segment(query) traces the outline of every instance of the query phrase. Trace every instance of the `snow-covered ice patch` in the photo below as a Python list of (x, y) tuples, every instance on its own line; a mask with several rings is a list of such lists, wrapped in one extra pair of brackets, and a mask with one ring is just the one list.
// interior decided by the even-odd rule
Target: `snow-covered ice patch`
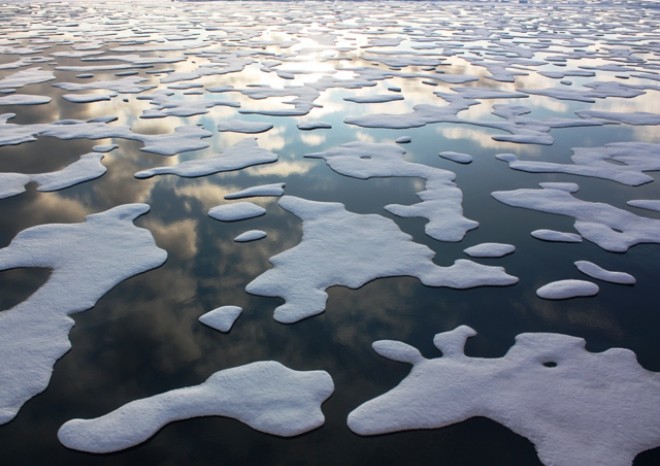
[(266, 132), (273, 128), (273, 124), (265, 122), (240, 120), (236, 119), (230, 119), (219, 123), (218, 123), (217, 127), (220, 132), (233, 132), (249, 134), (256, 134)]
[(243, 243), (244, 242), (250, 242), (259, 240), (265, 238), (267, 235), (267, 233), (261, 230), (249, 230), (235, 237), (234, 241)]
[(69, 448), (94, 453), (106, 453), (118, 451), (140, 444), (151, 437), (166, 424), (176, 421), (205, 416), (222, 416), (234, 418), (261, 432), (284, 437), (296, 436), (320, 427), (326, 421), (320, 406), (334, 392), (334, 382), (326, 371), (295, 371), (275, 361), (262, 361), (216, 372), (200, 385), (177, 389), (131, 402), (103, 416), (93, 419), (73, 419), (62, 425), (58, 432), (59, 441)]
[(636, 283), (636, 279), (631, 275), (624, 272), (610, 271), (606, 270), (592, 262), (584, 260), (575, 261), (576, 267), (583, 273), (593, 278), (613, 283), (628, 285), (632, 285)]
[(442, 158), (458, 163), (463, 164), (468, 164), (473, 161), (473, 157), (469, 154), (459, 152), (449, 151), (444, 151), (437, 154)]
[(632, 200), (626, 202), (630, 206), (660, 212), (660, 200), (649, 200), (640, 199), (636, 200)]
[(515, 246), (510, 244), (488, 242), (490, 243), (483, 243), (464, 249), (464, 253), (472, 257), (479, 258), (499, 258), (510, 254), (515, 251)]
[(278, 197), (283, 195), (285, 183), (283, 182), (254, 186), (243, 190), (225, 195), (224, 198), (229, 200), (231, 199), (235, 199), (251, 197)]
[(206, 313), (199, 317), (199, 321), (205, 325), (206, 325), (221, 332), (229, 332), (235, 322), (243, 311), (242, 307), (228, 305), (226, 306), (222, 306)]
[(266, 209), (251, 202), (238, 202), (234, 203), (221, 205), (211, 208), (208, 213), (209, 216), (217, 220), (225, 222), (230, 222), (244, 220), (264, 215), (266, 213)]
[(573, 279), (565, 279), (549, 283), (537, 289), (536, 295), (544, 299), (555, 300), (569, 299), (579, 297), (588, 297), (596, 295), (599, 291), (599, 286), (589, 281)]
[(532, 236), (540, 240), (554, 242), (560, 242), (575, 243), (582, 242), (582, 237), (575, 233), (566, 232), (562, 232), (554, 230), (546, 229), (539, 229), (531, 232)]

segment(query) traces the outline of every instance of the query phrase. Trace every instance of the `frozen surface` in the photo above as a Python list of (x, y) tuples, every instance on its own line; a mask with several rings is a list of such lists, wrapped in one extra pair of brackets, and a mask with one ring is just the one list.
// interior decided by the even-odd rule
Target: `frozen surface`
[(641, 199), (635, 200), (627, 201), (627, 204), (631, 206), (648, 210), (656, 211), (660, 212), (660, 200), (646, 200)]
[(461, 241), (468, 231), (477, 228), (478, 222), (463, 217), (462, 201), (463, 197), (462, 192), (454, 182), (455, 174), (452, 172), (404, 160), (405, 151), (396, 145), (377, 143), (356, 142), (347, 143), (321, 152), (304, 155), (307, 157), (324, 159), (333, 170), (341, 174), (362, 179), (393, 176), (404, 177), (418, 177), (426, 180), (425, 189), (417, 194), (422, 202), (409, 206), (394, 204), (386, 206), (387, 211), (401, 217), (421, 217), (430, 220), (425, 227), (426, 234), (436, 239), (446, 241)]
[(257, 295), (283, 298), (286, 303), (276, 308), (274, 316), (278, 322), (292, 323), (324, 311), (328, 295), (325, 290), (334, 285), (357, 288), (376, 278), (407, 275), (416, 277), (428, 286), (464, 289), (479, 286), (503, 286), (517, 283), (517, 278), (506, 274), (503, 268), (485, 266), (466, 260), (457, 260), (451, 267), (440, 267), (431, 262), (435, 253), (426, 246), (413, 242), (411, 237), (401, 231), (393, 221), (375, 214), (361, 215), (347, 211), (342, 204), (311, 201), (291, 196), (284, 196), (279, 200), (279, 205), (303, 220), (303, 239), (298, 245), (271, 258), (274, 267), (260, 275), (247, 285), (246, 290), (250, 293)]
[(265, 122), (232, 119), (220, 122), (217, 126), (219, 131), (224, 132), (234, 132), (250, 134), (254, 134), (266, 132), (273, 128), (273, 124)]
[(67, 422), (58, 430), (58, 438), (67, 448), (96, 453), (107, 453), (121, 450), (140, 444), (151, 437), (166, 424), (176, 421), (204, 416), (224, 416), (234, 418), (261, 432), (284, 437), (296, 436), (319, 427), (326, 421), (320, 406), (334, 392), (334, 383), (326, 371), (297, 371), (290, 369), (275, 361), (261, 361), (217, 372), (200, 385), (177, 389), (131, 402), (99, 418), (85, 420), (76, 418)]
[(542, 298), (552, 300), (557, 300), (574, 298), (579, 297), (587, 297), (596, 295), (600, 288), (595, 284), (589, 281), (573, 279), (565, 279), (549, 283), (537, 289), (537, 295)]
[(198, 177), (220, 172), (239, 170), (246, 167), (267, 163), (271, 163), (277, 161), (277, 155), (267, 150), (260, 147), (255, 139), (251, 138), (247, 138), (227, 148), (220, 155), (202, 159), (193, 159), (171, 166), (165, 166), (141, 171), (136, 173), (134, 177), (141, 178), (148, 178), (156, 175), (169, 174), (173, 174), (185, 177)]
[(582, 237), (579, 235), (574, 233), (555, 231), (557, 230), (541, 229), (531, 231), (531, 235), (536, 238), (545, 241), (558, 242), (577, 243), (582, 242)]
[(636, 215), (628, 211), (603, 203), (585, 201), (575, 198), (572, 193), (565, 190), (556, 188), (551, 184), (547, 184), (541, 189), (521, 189), (510, 191), (499, 191), (491, 194), (499, 201), (509, 205), (569, 216), (575, 218), (574, 226), (578, 233), (584, 238), (595, 243), (603, 249), (613, 252), (625, 252), (632, 246), (642, 242), (660, 243), (660, 220)]
[(285, 183), (283, 182), (255, 186), (236, 192), (225, 195), (225, 199), (236, 199), (250, 197), (259, 197), (261, 196), (278, 197), (283, 195)]
[(221, 332), (229, 332), (235, 322), (243, 311), (242, 307), (227, 305), (215, 309), (199, 317), (199, 321), (205, 325), (206, 325)]
[(489, 258), (487, 257), (495, 258), (502, 257), (511, 254), (515, 251), (515, 246), (510, 244), (500, 243), (494, 243), (482, 243), (465, 249), (463, 252), (472, 257)]
[(439, 157), (458, 163), (463, 164), (467, 164), (472, 163), (473, 159), (471, 155), (459, 152), (449, 151), (444, 151), (439, 153)]
[(636, 279), (631, 275), (624, 272), (610, 271), (606, 270), (591, 261), (581, 260), (575, 262), (576, 267), (582, 272), (590, 277), (613, 283), (628, 285), (632, 285), (636, 283)]
[(0, 97), (0, 105), (37, 105), (49, 103), (53, 99), (48, 96), (33, 95), (23, 94), (11, 94), (4, 96)]
[(260, 216), (265, 214), (266, 210), (262, 207), (250, 202), (237, 202), (235, 203), (219, 205), (209, 210), (208, 215), (217, 220), (225, 222), (230, 222), (244, 220)]
[(630, 466), (638, 453), (660, 445), (660, 425), (657, 421), (660, 410), (660, 375), (640, 367), (632, 350), (614, 347), (599, 354), (586, 351), (584, 339), (561, 334), (545, 333), (524, 333), (517, 336), (514, 345), (502, 358), (470, 357), (464, 354), (465, 340), (477, 333), (468, 326), (460, 326), (452, 331), (438, 334), (434, 338), (435, 346), (443, 353), (442, 357), (427, 360), (413, 347), (398, 341), (384, 340), (373, 343), (374, 350), (386, 358), (412, 364), (411, 373), (390, 391), (363, 404), (348, 415), (348, 428), (361, 435), (374, 435), (413, 429), (441, 428), (479, 415), (489, 418), (528, 438), (534, 445), (541, 461), (548, 466), (600, 465), (605, 466)]
[(249, 230), (235, 237), (233, 241), (240, 242), (249, 242), (259, 240), (265, 238), (267, 235), (267, 233), (261, 230)]
[(134, 226), (131, 221), (150, 210), (147, 204), (125, 204), (101, 213), (88, 215), (84, 223), (42, 225), (22, 230), (8, 246), (0, 250), (0, 269), (5, 270), (18, 267), (34, 267), (51, 268), (52, 272), (47, 282), (26, 300), (10, 309), (0, 313), (0, 378), (4, 381), (0, 386), (0, 423), (10, 422), (25, 402), (46, 388), (55, 362), (70, 349), (68, 334), (75, 322), (68, 315), (89, 309), (110, 289), (127, 278), (159, 266), (165, 261), (167, 255), (165, 251), (157, 247), (149, 231)]

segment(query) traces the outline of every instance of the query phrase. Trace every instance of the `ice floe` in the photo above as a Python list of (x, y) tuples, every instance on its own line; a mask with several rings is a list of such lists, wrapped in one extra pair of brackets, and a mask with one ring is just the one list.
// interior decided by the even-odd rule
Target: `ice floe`
[(219, 131), (224, 132), (234, 132), (250, 134), (254, 134), (266, 132), (273, 128), (273, 124), (265, 122), (232, 119), (220, 122), (217, 126)]
[(54, 363), (70, 349), (68, 334), (75, 322), (68, 315), (89, 309), (109, 290), (125, 279), (159, 266), (165, 261), (167, 255), (165, 251), (157, 247), (150, 232), (133, 225), (132, 221), (149, 210), (147, 204), (125, 204), (100, 213), (88, 215), (83, 223), (41, 225), (21, 231), (8, 246), (0, 250), (0, 269), (5, 270), (18, 267), (34, 267), (51, 268), (52, 272), (47, 282), (26, 300), (8, 310), (0, 312), (0, 376), (4, 382), (0, 386), (0, 425), (10, 421), (25, 402), (47, 387)]
[(326, 288), (336, 285), (357, 288), (376, 278), (396, 276), (414, 276), (428, 286), (464, 289), (479, 286), (504, 286), (516, 283), (518, 279), (506, 273), (503, 268), (480, 265), (468, 260), (457, 260), (451, 267), (439, 267), (432, 262), (434, 252), (424, 245), (413, 242), (411, 237), (401, 231), (393, 221), (376, 214), (362, 215), (347, 211), (342, 204), (311, 201), (291, 196), (283, 196), (278, 204), (303, 220), (303, 239), (297, 246), (278, 254), (270, 259), (274, 267), (263, 273), (247, 285), (246, 290), (251, 294), (273, 297), (282, 297), (286, 303), (276, 308), (274, 318), (281, 323), (293, 323), (324, 311), (327, 298)]
[(59, 441), (69, 448), (96, 453), (109, 453), (132, 447), (146, 441), (166, 424), (176, 421), (205, 416), (222, 416), (234, 418), (261, 432), (284, 437), (296, 436), (320, 427), (326, 421), (320, 406), (334, 392), (334, 382), (326, 371), (295, 371), (275, 361), (261, 361), (216, 372), (200, 385), (177, 389), (131, 402), (103, 416), (93, 419), (73, 419), (62, 425), (58, 432)]
[(567, 232), (562, 232), (554, 230), (546, 229), (539, 229), (531, 232), (532, 236), (543, 241), (558, 242), (577, 243), (582, 242), (582, 237), (578, 234)]
[(491, 243), (483, 243), (464, 249), (463, 252), (471, 257), (480, 258), (489, 258), (487, 257), (497, 258), (512, 254), (515, 250), (515, 246), (510, 244), (500, 243)]
[(529, 439), (534, 445), (541, 461), (548, 466), (568, 466), (592, 464), (607, 466), (630, 466), (638, 453), (660, 445), (660, 425), (657, 421), (660, 403), (660, 376), (641, 367), (632, 351), (621, 348), (612, 348), (600, 353), (587, 352), (584, 339), (567, 335), (548, 333), (524, 333), (517, 336), (513, 347), (501, 358), (481, 358), (464, 355), (466, 339), (477, 334), (471, 327), (461, 326), (453, 330), (435, 335), (434, 343), (444, 356), (432, 359), (425, 359), (416, 348), (399, 341), (383, 340), (373, 343), (374, 350), (385, 358), (412, 364), (411, 373), (390, 391), (363, 404), (348, 415), (348, 427), (359, 435), (375, 435), (405, 430), (439, 428), (479, 416), (490, 418)]
[(610, 271), (606, 270), (591, 261), (581, 260), (575, 262), (576, 267), (583, 273), (593, 278), (613, 283), (628, 285), (632, 285), (636, 283), (636, 279), (631, 275), (624, 272)]
[(32, 84), (37, 84), (49, 81), (55, 79), (55, 75), (50, 70), (43, 70), (39, 67), (18, 71), (10, 75), (0, 79), (0, 90), (11, 90), (23, 87)]
[(285, 183), (283, 182), (254, 186), (243, 190), (225, 195), (224, 198), (230, 200), (251, 197), (262, 197), (266, 196), (271, 197), (278, 197), (283, 195)]
[(552, 300), (557, 300), (574, 298), (579, 297), (588, 297), (596, 295), (599, 291), (599, 286), (589, 281), (573, 279), (565, 279), (551, 282), (539, 288), (536, 293), (541, 298)]
[(266, 237), (267, 233), (261, 230), (249, 230), (235, 237), (233, 241), (240, 242), (250, 242), (262, 239)]
[(627, 201), (627, 204), (633, 207), (635, 207), (660, 212), (660, 200), (645, 200), (639, 199), (641, 200), (633, 200)]
[(217, 220), (225, 222), (230, 222), (244, 220), (257, 217), (265, 214), (267, 210), (262, 207), (250, 202), (237, 202), (235, 203), (219, 205), (209, 210), (208, 215)]
[[(267, 163), (276, 162), (279, 156), (258, 146), (256, 139), (250, 138), (246, 138), (227, 148), (220, 154), (212, 157), (200, 159), (194, 159), (182, 162), (176, 165), (159, 167), (145, 170), (135, 173), (135, 178), (148, 178), (156, 175), (173, 174), (184, 177), (198, 177), (220, 172), (239, 170), (246, 167)], [(143, 150), (147, 150), (146, 146)]]
[(636, 215), (628, 211), (604, 203), (584, 201), (574, 197), (571, 192), (555, 188), (550, 183), (541, 189), (519, 189), (511, 191), (498, 191), (492, 193), (493, 197), (504, 204), (568, 216), (575, 218), (574, 226), (578, 233), (584, 238), (611, 252), (625, 252), (633, 245), (646, 242), (653, 243), (660, 243), (660, 220)]
[(211, 311), (199, 317), (199, 321), (205, 325), (206, 325), (221, 332), (229, 332), (235, 322), (243, 311), (242, 307), (228, 305), (226, 306), (222, 306)]
[(473, 160), (472, 155), (459, 152), (449, 151), (444, 151), (439, 153), (440, 157), (457, 163), (464, 164), (470, 164)]
[(36, 105), (45, 104), (51, 102), (52, 98), (48, 96), (33, 95), (25, 94), (12, 94), (0, 97), (0, 105)]
[(454, 172), (406, 161), (403, 157), (406, 152), (396, 145), (354, 141), (321, 152), (308, 154), (304, 157), (324, 159), (333, 170), (341, 174), (362, 179), (393, 176), (408, 177), (419, 177), (426, 180), (425, 189), (417, 194), (422, 202), (408, 206), (394, 204), (386, 206), (387, 210), (395, 215), (403, 217), (422, 217), (429, 220), (425, 227), (426, 234), (436, 239), (446, 241), (461, 241), (467, 232), (477, 227), (478, 223), (463, 216), (462, 201), (462, 192), (453, 181), (455, 177)]

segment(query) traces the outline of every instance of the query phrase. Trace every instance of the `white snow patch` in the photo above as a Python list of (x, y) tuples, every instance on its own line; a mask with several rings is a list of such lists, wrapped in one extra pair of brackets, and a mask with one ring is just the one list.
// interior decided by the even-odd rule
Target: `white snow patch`
[(227, 204), (216, 206), (209, 210), (208, 215), (217, 220), (226, 222), (230, 222), (243, 220), (257, 217), (266, 214), (266, 209), (253, 203), (247, 202), (237, 202), (235, 203)]
[(588, 297), (596, 295), (600, 288), (595, 284), (588, 281), (572, 279), (566, 279), (564, 280), (560, 280), (549, 283), (539, 288), (536, 293), (538, 296), (545, 299), (554, 300), (568, 299), (578, 297)]
[(544, 241), (561, 242), (566, 242), (573, 243), (582, 242), (582, 237), (579, 235), (574, 233), (564, 232), (546, 229), (539, 229), (531, 232), (531, 235), (536, 238)]
[(472, 156), (469, 154), (459, 152), (449, 151), (444, 151), (439, 153), (440, 157), (457, 163), (464, 164), (470, 164), (473, 160)]
[(243, 190), (225, 195), (224, 198), (228, 200), (250, 197), (278, 197), (283, 195), (285, 183), (283, 182), (254, 186)]
[(235, 237), (233, 241), (240, 242), (249, 242), (259, 240), (264, 238), (268, 235), (266, 232), (259, 230), (249, 230)]
[(24, 94), (13, 94), (9, 95), (0, 97), (0, 105), (35, 105), (46, 104), (51, 102), (52, 98), (47, 96), (34, 95)]
[(266, 132), (273, 128), (273, 124), (265, 122), (251, 121), (232, 119), (230, 120), (222, 121), (217, 126), (219, 131), (224, 132), (235, 132), (249, 134), (254, 134)]
[(641, 199), (637, 200), (633, 200), (627, 201), (627, 204), (631, 206), (648, 210), (656, 211), (660, 212), (660, 200), (646, 200)]
[(242, 307), (229, 305), (227, 306), (223, 306), (210, 311), (199, 317), (199, 321), (205, 325), (224, 333), (229, 332), (235, 322), (243, 311)]
[(479, 258), (499, 258), (510, 254), (515, 251), (515, 246), (510, 244), (498, 243), (488, 242), (490, 243), (483, 243), (464, 249), (464, 253), (472, 257)]
[(632, 285), (636, 283), (636, 279), (630, 274), (623, 272), (610, 271), (606, 270), (594, 263), (585, 260), (575, 261), (574, 263), (579, 270), (590, 277), (613, 283), (628, 285)]

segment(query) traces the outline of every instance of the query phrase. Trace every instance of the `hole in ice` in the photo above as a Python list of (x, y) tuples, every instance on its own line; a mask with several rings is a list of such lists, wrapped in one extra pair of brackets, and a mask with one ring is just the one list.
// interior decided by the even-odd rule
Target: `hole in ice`
[(557, 367), (557, 363), (553, 361), (548, 361), (543, 363), (543, 366), (550, 368), (552, 368)]

